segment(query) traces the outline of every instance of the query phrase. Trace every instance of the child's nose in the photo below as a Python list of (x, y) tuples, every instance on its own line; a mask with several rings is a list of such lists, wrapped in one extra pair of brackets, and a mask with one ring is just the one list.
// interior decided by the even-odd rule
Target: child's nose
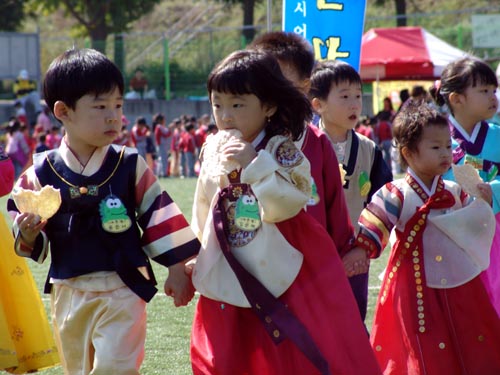
[(109, 123), (118, 123), (120, 119), (121, 122), (121, 117), (114, 113), (109, 113), (107, 117), (106, 118), (106, 122)]
[(224, 111), (222, 116), (222, 120), (225, 122), (231, 122), (233, 119), (232, 113), (228, 111)]
[(107, 114), (106, 121), (110, 123), (119, 122), (121, 122), (121, 117), (122, 115), (121, 110), (110, 110)]

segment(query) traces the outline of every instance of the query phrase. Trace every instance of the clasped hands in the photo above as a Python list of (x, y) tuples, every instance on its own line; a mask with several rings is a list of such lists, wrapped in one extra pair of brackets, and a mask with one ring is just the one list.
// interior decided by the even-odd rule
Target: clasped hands
[(354, 276), (368, 272), (369, 268), (370, 260), (367, 253), (363, 248), (359, 247), (355, 247), (342, 257), (342, 261), (344, 266), (345, 271), (348, 277)]

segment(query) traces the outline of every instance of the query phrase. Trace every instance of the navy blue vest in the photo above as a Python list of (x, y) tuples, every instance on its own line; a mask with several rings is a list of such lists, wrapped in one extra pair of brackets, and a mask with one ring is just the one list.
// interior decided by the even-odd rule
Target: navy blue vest
[[(50, 244), (52, 262), (50, 268), (48, 278), (65, 279), (99, 271), (116, 271), (126, 285), (145, 301), (149, 301), (157, 291), (153, 272), (148, 258), (141, 248), (141, 236), (135, 214), (135, 189), (137, 153), (126, 149), (120, 162), (120, 149), (111, 146), (101, 168), (93, 176), (84, 176), (71, 171), (65, 164), (57, 150), (34, 155), (34, 166), (36, 174), (42, 186), (50, 185), (61, 190), (62, 203), (57, 213), (49, 219), (45, 228)], [(132, 221), (132, 226), (123, 233), (109, 233), (103, 229), (98, 205), (110, 194), (118, 197), (126, 208), (127, 214)], [(110, 179), (99, 188), (96, 196), (87, 194), (73, 199), (70, 194), (70, 186), (62, 180), (59, 176), (74, 185), (81, 186), (101, 185), (111, 175)], [(152, 279), (148, 281), (136, 268), (142, 266), (146, 266)], [(45, 291), (50, 293), (50, 285), (47, 281)], [(47, 158), (59, 175), (56, 175), (49, 164)], [(112, 173), (118, 163), (120, 163), (114, 174)]]

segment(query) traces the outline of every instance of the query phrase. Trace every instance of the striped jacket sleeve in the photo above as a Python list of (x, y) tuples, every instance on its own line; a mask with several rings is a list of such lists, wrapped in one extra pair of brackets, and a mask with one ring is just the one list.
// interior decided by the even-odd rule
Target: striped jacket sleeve
[(147, 255), (155, 261), (167, 267), (190, 258), (199, 252), (200, 244), (190, 227), (188, 222), (177, 205), (166, 191), (162, 191), (160, 184), (143, 158), (139, 156), (136, 171), (136, 194), (135, 198), (137, 210), (138, 223), (142, 230), (142, 246)]
[(371, 201), (361, 213), (359, 220), (360, 230), (356, 240), (356, 245), (363, 248), (368, 251), (370, 258), (377, 258), (389, 241), (390, 232), (399, 218), (401, 212), (403, 200), (403, 194), (396, 186), (391, 183), (387, 183), (374, 194)]

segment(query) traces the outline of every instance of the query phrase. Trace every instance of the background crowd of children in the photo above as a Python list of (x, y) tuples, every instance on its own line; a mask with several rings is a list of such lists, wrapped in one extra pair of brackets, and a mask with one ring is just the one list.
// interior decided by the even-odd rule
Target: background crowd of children
[[(168, 121), (163, 113), (157, 113), (152, 116), (150, 123), (145, 116), (138, 116), (132, 124), (124, 114), (122, 118), (122, 131), (114, 143), (138, 148), (139, 154), (145, 158), (148, 164), (158, 177), (197, 177), (200, 168), (198, 156), (208, 134), (217, 132), (217, 128), (207, 113), (199, 117), (186, 114)], [(37, 117), (36, 124), (30, 125), (24, 111), (19, 110), (10, 118), (6, 127), (5, 150), (14, 163), (16, 179), (32, 162), (32, 154), (58, 148), (64, 135), (64, 128), (53, 118), (47, 106), (43, 105), (42, 110)]]
[(63, 134), (62, 135), (63, 128), (55, 122), (49, 111), (48, 107), (44, 105), (41, 112), (37, 116), (35, 126), (31, 126), (24, 112), (19, 110), (9, 119), (6, 129), (5, 147), (5, 151), (12, 161), (14, 165), (16, 179), (32, 162), (32, 153), (41, 152), (59, 147)]
[(197, 177), (199, 170), (199, 154), (208, 134), (217, 132), (217, 127), (212, 123), (209, 115), (205, 114), (199, 117), (188, 115), (183, 115), (168, 122), (165, 115), (161, 113), (157, 113), (152, 116), (151, 125), (144, 116), (137, 117), (131, 127), (128, 119), (123, 115), (122, 120), (122, 131), (115, 144), (131, 146), (137, 148), (140, 155), (144, 157), (150, 167), (158, 177)]

